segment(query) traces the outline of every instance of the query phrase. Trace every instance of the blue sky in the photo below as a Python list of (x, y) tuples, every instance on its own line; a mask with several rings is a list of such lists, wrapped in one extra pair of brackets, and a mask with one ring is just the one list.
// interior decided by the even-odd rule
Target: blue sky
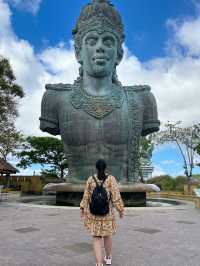
[[(121, 13), (125, 28), (126, 40), (124, 46), (125, 54), (122, 62), (118, 69), (119, 78), (124, 85), (143, 84), (150, 84), (157, 100), (159, 116), (161, 122), (183, 120), (187, 126), (193, 121), (199, 122), (200, 74), (200, 0), (195, 0), (113, 0), (112, 2)], [(38, 119), (40, 111), (40, 105), (45, 83), (63, 82), (70, 83), (76, 78), (78, 71), (78, 65), (75, 60), (71, 38), (71, 31), (82, 6), (89, 2), (84, 0), (0, 0), (0, 53), (9, 59), (17, 78), (17, 82), (23, 86), (26, 96), (20, 104), (20, 116), (17, 122), (17, 127), (27, 135), (43, 135), (38, 128)], [(176, 149), (167, 145), (154, 151), (153, 158), (153, 163), (155, 167), (155, 174), (170, 174), (174, 175), (182, 173), (182, 165), (181, 158)], [(28, 169), (26, 173), (31, 173), (32, 169)], [(200, 172), (198, 168), (194, 172)]]
[[(112, 2), (121, 13), (125, 27), (126, 40), (126, 44), (132, 53), (133, 52), (142, 62), (157, 57), (163, 56), (166, 54), (165, 49), (165, 44), (169, 37), (170, 31), (166, 26), (166, 21), (169, 19), (185, 19), (183, 18), (194, 16), (197, 12), (193, 1), (187, 0), (155, 0), (151, 1), (147, 0), (136, 0), (132, 1), (128, 0), (113, 0)], [(71, 39), (71, 31), (80, 12), (80, 8), (89, 1), (78, 0), (74, 1), (58, 0), (43, 0), (36, 15), (31, 16), (29, 12), (23, 12), (22, 9), (11, 7), (13, 12), (12, 20), (14, 29), (17, 35), (21, 38), (28, 40), (34, 47), (36, 51), (39, 51), (47, 46), (54, 46), (60, 42), (66, 42)]]

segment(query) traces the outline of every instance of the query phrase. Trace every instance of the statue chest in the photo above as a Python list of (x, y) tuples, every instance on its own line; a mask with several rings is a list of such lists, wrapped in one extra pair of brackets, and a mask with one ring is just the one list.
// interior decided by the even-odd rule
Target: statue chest
[(120, 179), (127, 175), (128, 169), (128, 162), (130, 154), (134, 156), (137, 151), (139, 138), (142, 128), (144, 107), (137, 95), (129, 99), (123, 91), (124, 94), (120, 105), (116, 106), (115, 101), (111, 107), (107, 104), (102, 106), (100, 101), (99, 109), (94, 109), (95, 105), (88, 109), (86, 108), (89, 106), (78, 105), (81, 101), (73, 102), (71, 101), (72, 97), (60, 97), (57, 106), (57, 115), (60, 132), (68, 159), (70, 167), (70, 175), (74, 177), (87, 176), (93, 172), (95, 163), (99, 158), (103, 158), (107, 161), (110, 168), (109, 170)]
[(62, 125), (61, 130), (61, 134), (65, 144), (72, 146), (78, 146), (90, 144), (94, 144), (98, 145), (98, 143), (105, 144), (114, 144), (112, 145), (121, 144), (126, 144), (128, 137), (128, 108), (127, 103), (128, 102), (124, 101), (120, 108), (116, 108), (103, 117), (101, 118), (97, 118), (82, 109), (75, 109), (71, 104), (60, 106), (59, 117), (59, 124)]

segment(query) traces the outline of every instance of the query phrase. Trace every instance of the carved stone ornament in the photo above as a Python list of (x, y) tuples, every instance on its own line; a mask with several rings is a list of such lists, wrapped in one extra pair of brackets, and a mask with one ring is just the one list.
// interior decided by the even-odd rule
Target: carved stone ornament
[(139, 165), (139, 141), (141, 133), (141, 124), (139, 120), (139, 115), (138, 111), (137, 100), (134, 96), (135, 96), (131, 87), (126, 87), (125, 91), (126, 91), (129, 113), (129, 128), (128, 149), (128, 180), (134, 182), (138, 182), (139, 177), (138, 173)]
[(114, 88), (111, 93), (111, 94), (103, 96), (98, 96), (90, 95), (79, 86), (80, 87), (75, 87), (71, 95), (71, 102), (74, 108), (79, 109), (81, 109), (90, 115), (98, 119), (104, 118), (106, 116), (110, 113), (117, 108), (120, 108), (123, 102), (124, 98), (123, 90), (118, 88)]

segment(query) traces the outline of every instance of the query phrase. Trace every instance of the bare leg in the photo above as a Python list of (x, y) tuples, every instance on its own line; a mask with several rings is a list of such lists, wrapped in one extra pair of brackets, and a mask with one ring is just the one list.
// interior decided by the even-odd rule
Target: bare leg
[(112, 236), (107, 236), (103, 237), (104, 241), (104, 245), (106, 254), (106, 258), (110, 258), (108, 257), (112, 256)]
[(99, 265), (103, 264), (102, 263), (102, 251), (101, 253), (102, 238), (100, 237), (93, 237), (93, 246), (94, 254), (96, 259), (96, 263)]

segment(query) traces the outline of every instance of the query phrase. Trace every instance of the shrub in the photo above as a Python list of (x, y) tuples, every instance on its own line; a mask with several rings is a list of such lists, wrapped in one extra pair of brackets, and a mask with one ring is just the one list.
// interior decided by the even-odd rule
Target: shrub
[(178, 191), (184, 191), (184, 185), (188, 184), (187, 183), (187, 178), (184, 176), (179, 176), (175, 178), (175, 189)]
[(167, 191), (171, 190), (175, 190), (175, 182), (174, 178), (170, 177), (172, 176), (167, 175), (163, 175), (163, 176), (154, 177), (148, 180), (147, 179), (147, 183), (152, 183), (158, 186), (161, 190), (165, 190)]

